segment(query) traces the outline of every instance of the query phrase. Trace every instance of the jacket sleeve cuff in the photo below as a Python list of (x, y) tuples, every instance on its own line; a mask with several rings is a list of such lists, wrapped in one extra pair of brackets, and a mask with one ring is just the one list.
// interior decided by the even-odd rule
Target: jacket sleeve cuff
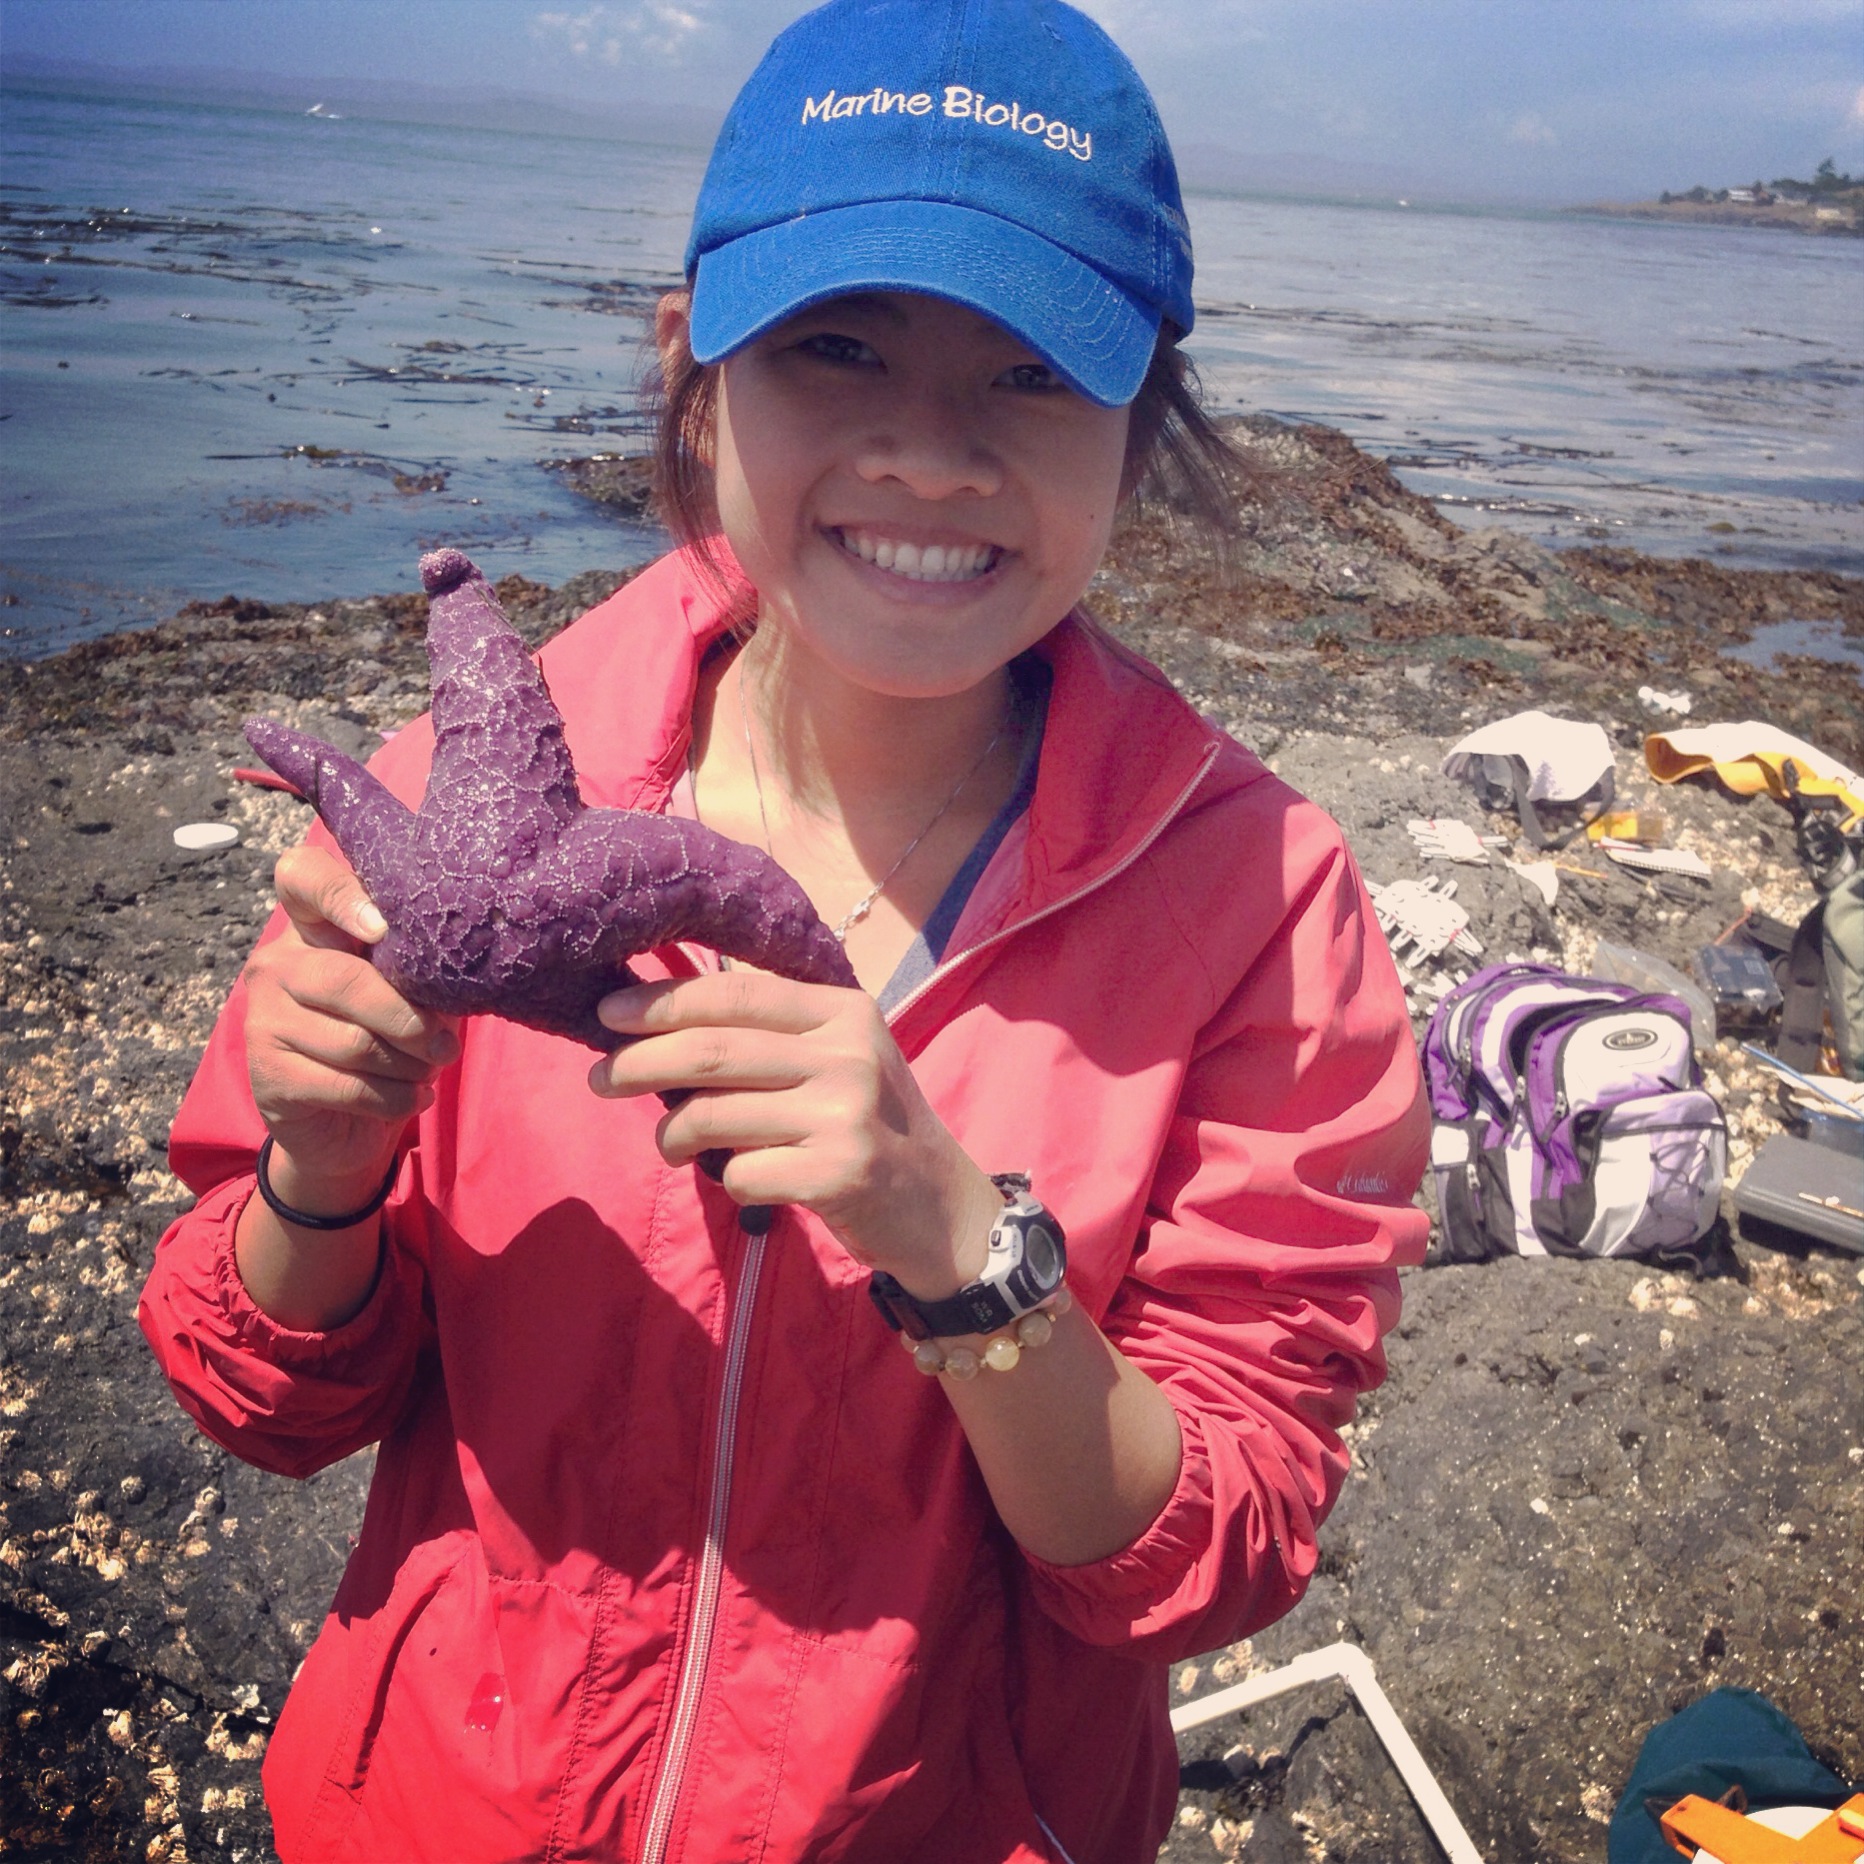
[(1058, 1566), (1023, 1551), (1039, 1604), (1065, 1629), (1087, 1643), (1106, 1646), (1129, 1643), (1178, 1615), (1171, 1606), (1185, 1588), (1194, 1584), (1214, 1538), (1215, 1484), (1204, 1427), (1195, 1413), (1177, 1409), (1182, 1448), (1177, 1481), (1161, 1512), (1133, 1542), (1102, 1559), (1081, 1565)]
[(140, 1305), (139, 1322), (181, 1404), (213, 1439), (249, 1461), (285, 1474), (305, 1475), (379, 1438), (398, 1414), (412, 1382), (420, 1335), (421, 1292), (419, 1271), (391, 1241), (384, 1249), (375, 1287), (359, 1313), (328, 1331), (301, 1331), (281, 1325), (256, 1305), (240, 1277), (235, 1246), (239, 1219), (256, 1186), (249, 1172), (215, 1186), (164, 1236)]
[(384, 1243), (374, 1285), (361, 1310), (337, 1327), (303, 1332), (280, 1324), (256, 1304), (245, 1286), (238, 1267), (236, 1242), (239, 1221), (256, 1192), (256, 1179), (249, 1174), (214, 1190), (202, 1203), (225, 1201), (212, 1218), (210, 1269), (214, 1296), (224, 1315), (231, 1345), (260, 1354), (274, 1366), (312, 1370), (334, 1360), (366, 1360), (371, 1344), (382, 1334), (394, 1307), (392, 1295), (395, 1282), (393, 1249)]

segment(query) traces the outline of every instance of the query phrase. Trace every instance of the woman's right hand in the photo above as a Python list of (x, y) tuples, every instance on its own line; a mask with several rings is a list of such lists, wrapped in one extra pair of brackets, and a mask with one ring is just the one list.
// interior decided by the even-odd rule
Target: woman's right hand
[(388, 928), (355, 874), (328, 850), (303, 846), (281, 856), (275, 871), (276, 895), (290, 922), (282, 934), (257, 950), (247, 964), (246, 1050), (254, 1102), (274, 1139), (271, 1181), (285, 1201), (311, 1211), (352, 1209), (366, 1202), (383, 1175), (404, 1125), (433, 1101), (432, 1079), (461, 1052), (454, 1019), (407, 1003), (368, 960), (367, 950)]

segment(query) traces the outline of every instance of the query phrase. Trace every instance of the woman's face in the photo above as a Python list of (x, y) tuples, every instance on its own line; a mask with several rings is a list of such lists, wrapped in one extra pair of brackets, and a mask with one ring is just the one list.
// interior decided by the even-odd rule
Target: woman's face
[(934, 697), (970, 690), (1051, 629), (1081, 597), (1103, 554), (1119, 498), (1129, 415), (1083, 399), (999, 325), (946, 300), (889, 291), (840, 299), (799, 315), (723, 363), (715, 433), (716, 500), (728, 542), (760, 597), (760, 621), (786, 629), (788, 642), (848, 682), (894, 697)]

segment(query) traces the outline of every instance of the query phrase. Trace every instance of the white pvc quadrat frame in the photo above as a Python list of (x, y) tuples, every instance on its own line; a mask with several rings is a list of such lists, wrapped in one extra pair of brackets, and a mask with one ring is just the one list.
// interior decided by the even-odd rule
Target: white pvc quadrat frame
[(1174, 1735), (1179, 1735), (1304, 1685), (1336, 1679), (1346, 1684), (1374, 1729), (1451, 1864), (1483, 1864), (1483, 1860), (1376, 1679), (1370, 1659), (1359, 1646), (1340, 1642), (1309, 1652), (1286, 1665), (1180, 1706), (1170, 1714)]

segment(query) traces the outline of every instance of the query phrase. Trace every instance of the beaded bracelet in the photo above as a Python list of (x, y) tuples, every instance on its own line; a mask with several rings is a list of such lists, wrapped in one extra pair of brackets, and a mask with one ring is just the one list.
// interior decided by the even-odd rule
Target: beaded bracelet
[(915, 1340), (902, 1334), (900, 1343), (911, 1354), (915, 1367), (928, 1377), (944, 1373), (964, 1382), (974, 1378), (984, 1367), (1005, 1372), (1015, 1369), (1024, 1348), (1039, 1348), (1047, 1343), (1053, 1331), (1053, 1319), (1068, 1313), (1075, 1303), (1065, 1287), (1003, 1331), (992, 1336), (981, 1353), (963, 1345), (947, 1351), (934, 1339)]

